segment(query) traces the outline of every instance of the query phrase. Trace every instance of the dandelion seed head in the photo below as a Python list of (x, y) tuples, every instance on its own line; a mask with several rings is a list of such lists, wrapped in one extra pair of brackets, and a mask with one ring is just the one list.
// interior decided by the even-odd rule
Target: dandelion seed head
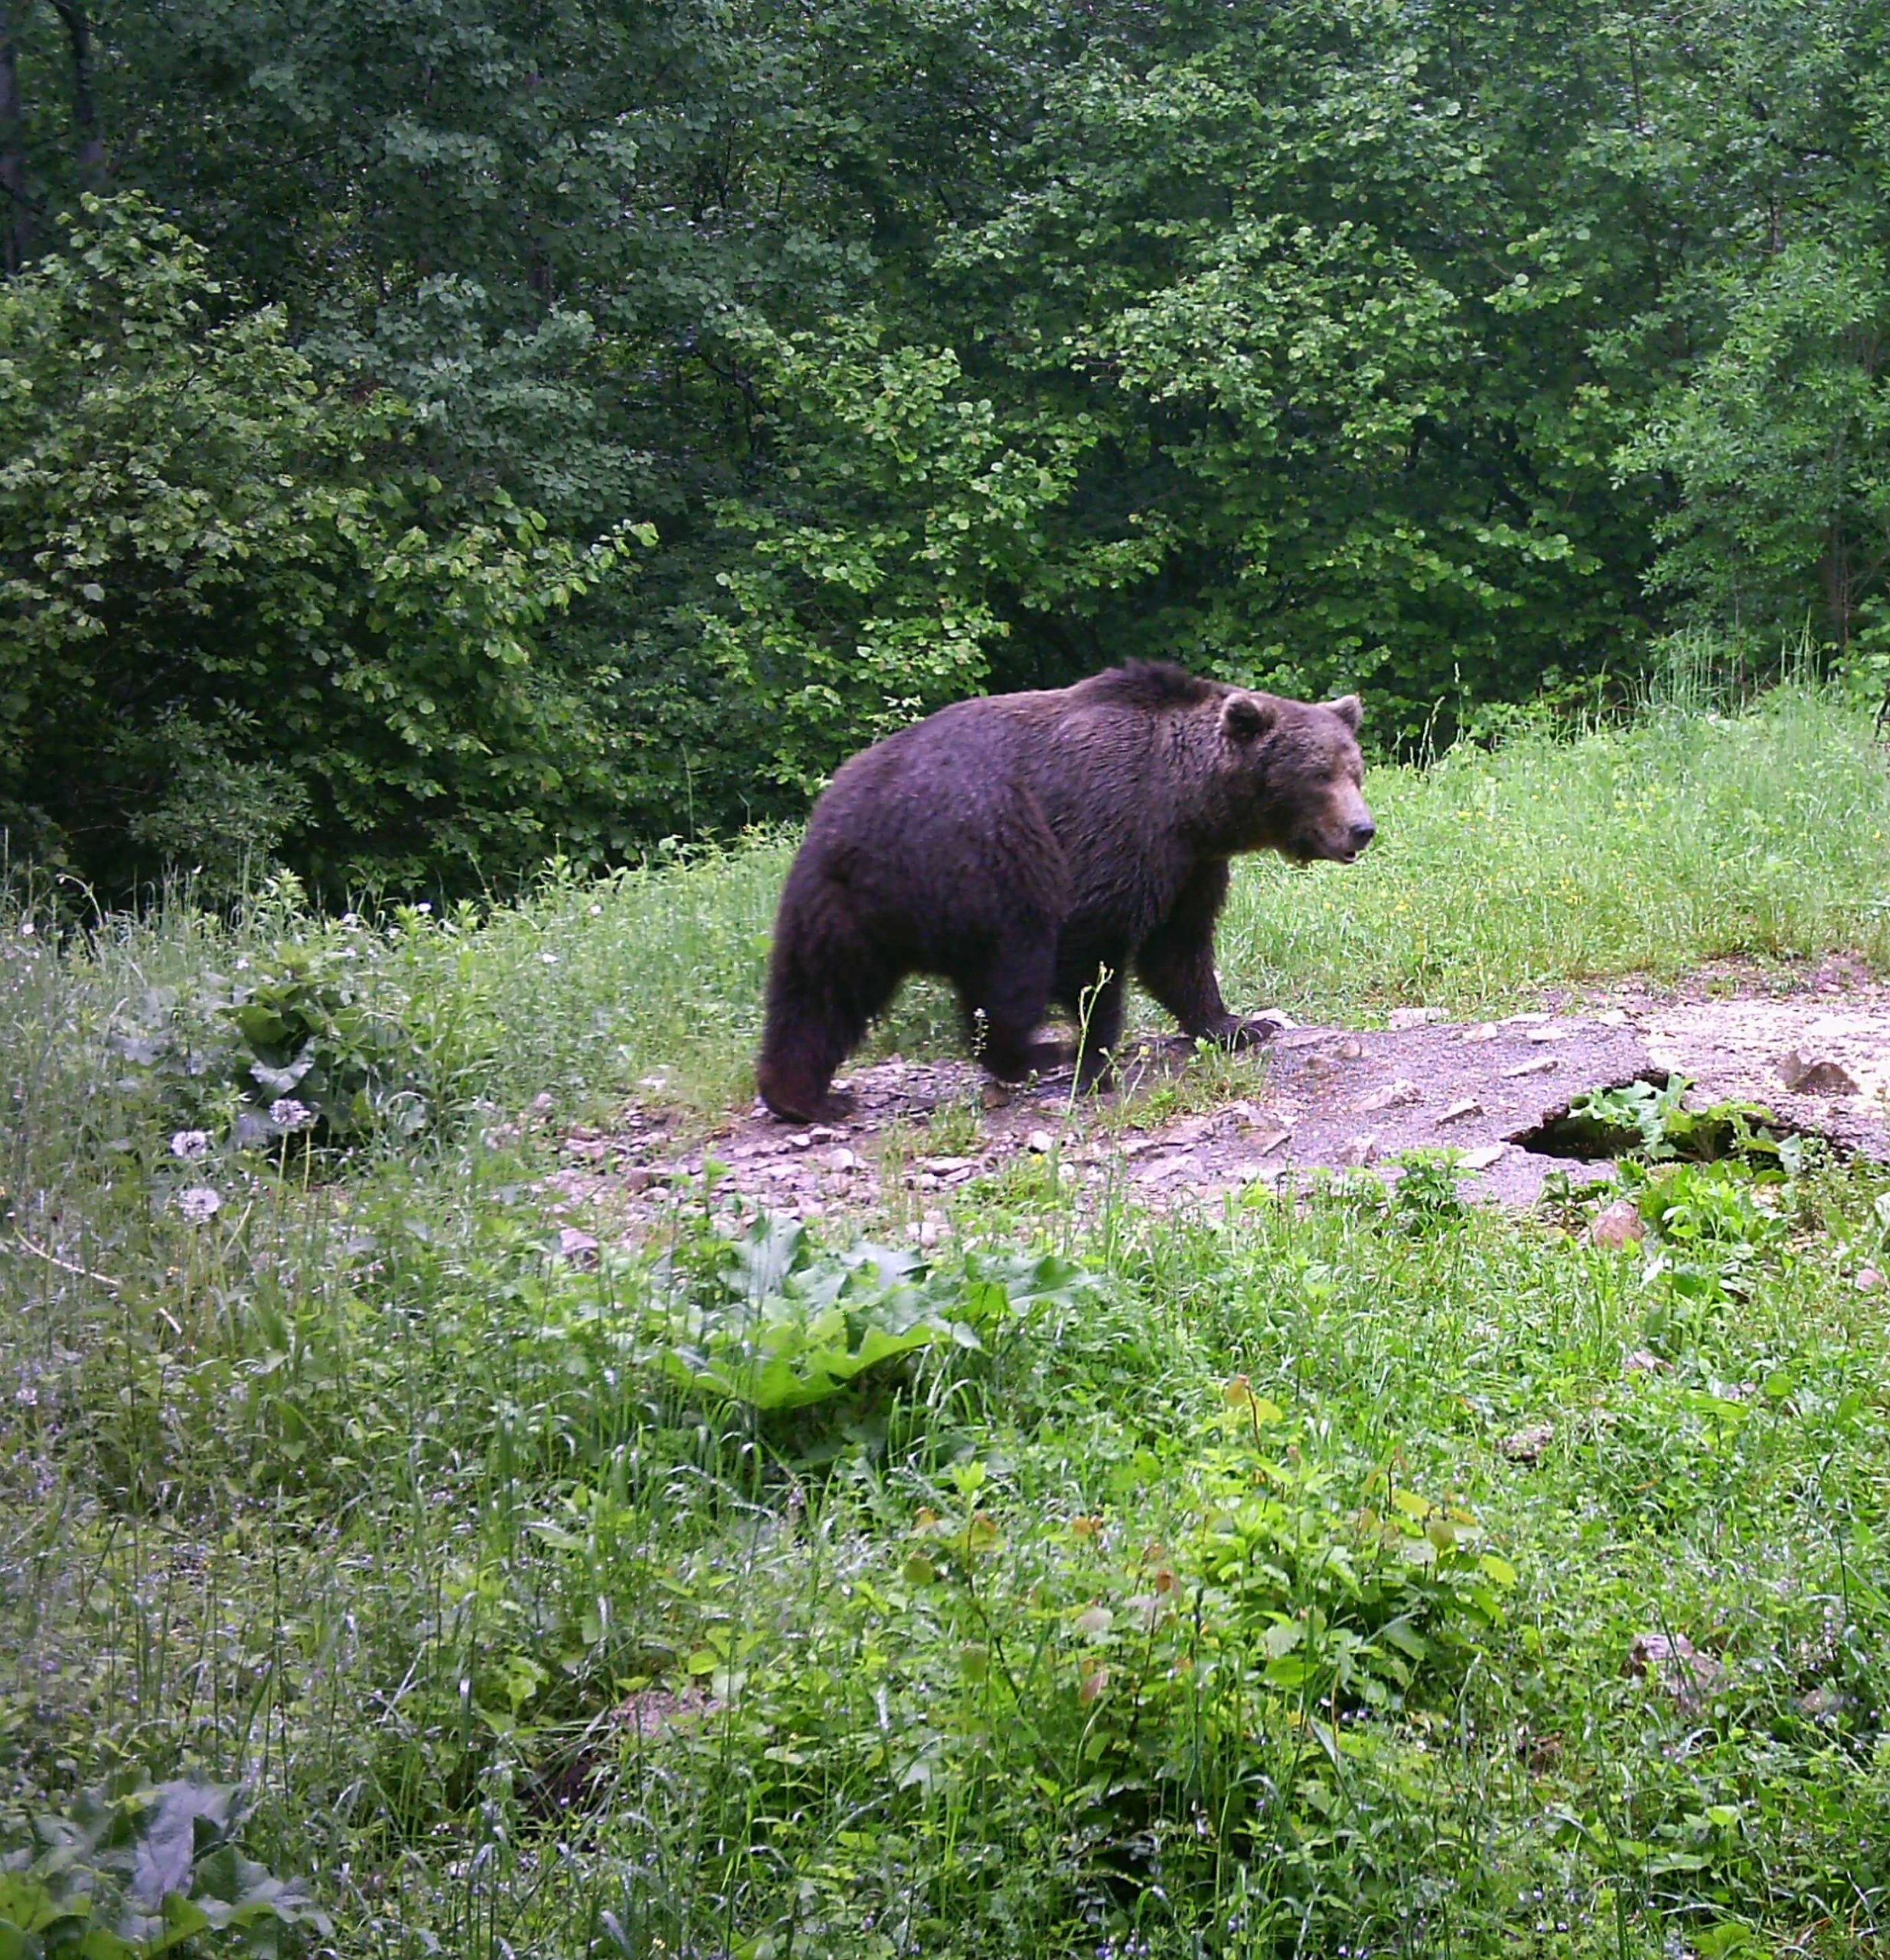
[(177, 1209), (187, 1220), (194, 1225), (206, 1223), (220, 1210), (222, 1201), (219, 1193), (211, 1187), (197, 1187), (182, 1191), (177, 1200)]

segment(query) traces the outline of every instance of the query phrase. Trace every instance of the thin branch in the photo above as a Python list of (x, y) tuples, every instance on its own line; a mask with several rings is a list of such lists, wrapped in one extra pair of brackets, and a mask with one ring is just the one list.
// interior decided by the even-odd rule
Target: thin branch
[(65, 1260), (21, 1233), (15, 1233), (15, 1243), (18, 1247), (64, 1272), (92, 1281), (115, 1292), (122, 1290), (122, 1281)]

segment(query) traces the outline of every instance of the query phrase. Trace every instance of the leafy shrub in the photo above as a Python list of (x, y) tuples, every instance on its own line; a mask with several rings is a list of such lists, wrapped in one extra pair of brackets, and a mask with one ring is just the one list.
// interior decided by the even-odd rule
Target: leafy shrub
[(204, 972), (193, 988), (154, 987), (119, 1010), (109, 1040), (115, 1054), (132, 1067), (119, 1087), (152, 1111), (154, 1122), (226, 1133), (237, 1146), (251, 1146), (291, 1135), (326, 1147), (350, 1147), (377, 1137), (411, 1138), (428, 1126), (438, 1111), (446, 1077), (454, 1070), (451, 1031), (421, 1014), (411, 995), (387, 971), (393, 944), (386, 935), (346, 924), (315, 923), (300, 912), (300, 887), (285, 876), (267, 888), (263, 914), (279, 929), (263, 951), (232, 961), (232, 972)]
[(762, 1214), (698, 1275), (687, 1295), (659, 1313), (652, 1355), (664, 1373), (682, 1386), (762, 1411), (799, 1408), (831, 1398), (879, 1364), (939, 1344), (977, 1350), (994, 1331), (1048, 1301), (1064, 1302), (1094, 1282), (1092, 1276), (1055, 1256), (982, 1257), (934, 1266), (918, 1253), (863, 1243), (847, 1251), (821, 1252), (797, 1220)]
[(366, 874), (417, 881), (521, 864), (611, 822), (612, 786), (600, 704), (615, 676), (592, 655), (546, 664), (537, 629), (620, 565), (628, 533), (580, 549), (503, 495), (449, 493), (413, 459), (413, 417), (393, 394), (325, 381), (292, 345), (279, 309), (249, 309), (211, 276), (204, 251), (136, 199), (89, 200), (69, 250), (0, 287), (0, 815), (20, 852), (74, 868), (117, 890), (171, 854), (233, 883), (246, 858), (274, 851), (333, 884)]
[(184, 1948), (203, 1936), (216, 1936), (219, 1950), (276, 1955), (299, 1931), (327, 1933), (329, 1922), (295, 1882), (279, 1880), (238, 1847), (246, 1806), (239, 1788), (185, 1776), (155, 1786), (136, 1780), (83, 1793), (68, 1815), (45, 1815), (34, 1820), (37, 1842), (0, 1856), (0, 1955), (5, 1960), (137, 1960)]
[(1641, 1080), (1576, 1097), (1555, 1129), (1559, 1139), (1584, 1155), (1598, 1157), (1630, 1154), (1653, 1163), (1679, 1158), (1704, 1163), (1732, 1158), (1795, 1172), (1805, 1161), (1805, 1142), (1784, 1131), (1771, 1111), (1756, 1103), (1728, 1100), (1699, 1111), (1686, 1108), (1683, 1097), (1690, 1084), (1684, 1076), (1671, 1076), (1663, 1084)]

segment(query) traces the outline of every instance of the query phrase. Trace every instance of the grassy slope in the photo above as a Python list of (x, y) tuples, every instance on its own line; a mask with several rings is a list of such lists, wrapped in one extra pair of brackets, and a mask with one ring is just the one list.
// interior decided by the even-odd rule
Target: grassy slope
[[(314, 1883), (344, 1953), (1002, 1955), (1331, 1952), (1856, 1950), (1890, 1895), (1889, 1765), (1884, 1297), (1852, 1284), (1885, 1239), (1871, 1173), (1823, 1173), (1773, 1198), (1699, 1178), (1654, 1270), (1541, 1227), (1336, 1191), (1297, 1217), (1261, 1202), (1213, 1223), (1071, 1218), (1046, 1188), (969, 1193), (957, 1236), (1066, 1252), (1094, 1277), (987, 1326), (983, 1347), (928, 1351), (907, 1383), (788, 1416), (722, 1412), (660, 1366), (674, 1304), (723, 1301), (711, 1212), (679, 1220), (667, 1266), (574, 1272), (550, 1256), (532, 1149), (486, 1150), (466, 1127), (312, 1183), (293, 1160), (170, 1155), (180, 1112), (105, 1044), (115, 1024), (203, 1023), (204, 974), (270, 972), (298, 940), (397, 1015), (449, 1102), (606, 1102), (654, 1071), (706, 1102), (740, 1093), (780, 848), (764, 846), (596, 886), (560, 884), (488, 918), (322, 928), (267, 907), (232, 939), (183, 915), (112, 932), (89, 959), (13, 936), (0, 965), (0, 1078), (9, 1099), (0, 1287), (0, 1837), (123, 1766), (244, 1778), (259, 1795), (251, 1850)], [(1881, 959), (1890, 788), (1861, 728), (1824, 702), (1794, 699), (1738, 722), (1671, 717), (1572, 747), (1534, 742), (1374, 782), (1385, 844), (1356, 874), (1246, 869), (1223, 937), (1230, 995), (1332, 1016), (1412, 999), (1484, 1006), (1579, 973), (1854, 946)], [(1686, 1696), (1631, 1677), (1634, 1641), (1683, 1634), (1725, 1670)], [(725, 1705), (657, 1734), (608, 1717), (626, 1697), (697, 1683)], [(912, 1047), (949, 1023), (922, 992), (884, 1037)], [(953, 1312), (983, 1295), (955, 1252), (932, 1282)], [(223, 1208), (196, 1227), (168, 1200), (187, 1183), (217, 1188)]]
[[(1282, 1006), (1303, 1017), (1363, 1014), (1404, 1001), (1480, 1008), (1586, 974), (1639, 969), (1669, 972), (1722, 952), (1813, 953), (1839, 946), (1888, 954), (1890, 786), (1864, 724), (1816, 699), (1790, 697), (1762, 715), (1732, 720), (1669, 714), (1575, 744), (1522, 739), (1494, 755), (1468, 752), (1430, 771), (1379, 769), (1367, 785), (1381, 824), (1380, 841), (1356, 870), (1294, 872), (1271, 858), (1242, 864), (1219, 942), (1229, 999)], [(540, 1089), (609, 1096), (659, 1071), (676, 1093), (721, 1105), (747, 1093), (769, 923), (788, 849), (766, 845), (627, 878), (611, 888), (560, 887), (498, 915), (473, 937), (471, 959), (438, 947), (426, 988), (456, 993), (495, 1054), (504, 1095), (521, 1100)], [(880, 1037), (882, 1047), (950, 1047), (958, 1039), (949, 1002), (938, 989), (915, 985)]]

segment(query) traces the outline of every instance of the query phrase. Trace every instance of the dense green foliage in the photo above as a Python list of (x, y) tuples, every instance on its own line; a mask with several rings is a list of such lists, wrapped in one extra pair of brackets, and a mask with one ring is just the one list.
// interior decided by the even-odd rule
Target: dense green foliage
[[(201, 850), (214, 785), (253, 817), (231, 828), (334, 885), (367, 870), (446, 882), (528, 865), (554, 835), (592, 859), (645, 839), (793, 812), (841, 755), (888, 724), (978, 687), (1062, 681), (1124, 654), (1163, 654), (1299, 692), (1361, 688), (1381, 743), (1406, 743), (1563, 678), (1634, 665), (1653, 636), (1699, 615), (1774, 652), (1781, 630), (1885, 662), (1890, 506), (1881, 406), (1889, 15), (1881, 5), (1738, 0), (1679, 13), (1609, 6), (1008, 5), (1008, 0), (389, 0), (335, 11), (250, 0), (181, 13), (155, 0), (7, 0), (0, 11), (0, 227), (18, 276), (8, 293), (7, 492), (0, 668), (44, 663), (44, 699), (109, 701), (113, 727), (10, 710), (4, 815), (28, 847), (111, 877)], [(90, 189), (142, 194), (194, 246), (129, 207), (98, 212), (73, 243), (57, 217)], [(633, 585), (587, 557), (628, 523), (655, 527)], [(165, 408), (188, 351), (194, 400)]]
[(112, 863), (137, 843), (230, 880), (243, 856), (286, 844), (319, 873), (425, 877), (446, 854), (514, 861), (550, 848), (554, 819), (592, 845), (613, 843), (609, 730), (596, 704), (606, 675), (532, 658), (534, 629), (617, 566), (616, 541), (579, 552), (496, 488), (477, 503), (447, 488), (413, 457), (410, 413), (384, 393), (360, 403), (289, 345), (280, 310), (228, 309), (197, 247), (117, 207), (97, 207), (97, 230), (0, 290), (0, 817), (28, 853)]
[[(1082, 1209), (1040, 1168), (965, 1186), (929, 1248), (899, 1192), (860, 1228), (759, 1220), (695, 1183), (640, 1243), (620, 1246), (610, 1205), (554, 1211), (565, 1124), (669, 1067), (677, 1087), (719, 1101), (746, 1054), (775, 844), (585, 880), (566, 874), (514, 906), (314, 916), (286, 879), (233, 920), (175, 903), (59, 939), (56, 892), (8, 887), (0, 919), (0, 1953), (573, 1955), (1249, 1960), (1363, 1952), (1591, 1960), (1871, 1952), (1890, 1921), (1890, 1655), (1882, 1415), (1890, 1200), (1882, 1166), (1650, 1162), (1624, 1172), (1648, 1243), (1595, 1248), (1576, 1205), (1526, 1218), (1467, 1210), (1435, 1163), (1389, 1193), (1373, 1178), (1163, 1219), (1114, 1196)], [(1890, 793), (1861, 717), (1810, 694), (1552, 744), (1533, 736), (1385, 776), (1384, 855), (1343, 877), (1244, 867), (1232, 935), (1238, 992), (1318, 1013), (1400, 1000), (1517, 1004), (1541, 975), (1849, 945), (1885, 956), (1882, 842)], [(1631, 1112), (1657, 1159), (1687, 1141), (1666, 1106)], [(567, 1225), (597, 1238), (594, 1263), (563, 1253)], [(1421, 907), (1439, 936), (1383, 929)], [(899, 1038), (928, 1053), (922, 1000)]]

